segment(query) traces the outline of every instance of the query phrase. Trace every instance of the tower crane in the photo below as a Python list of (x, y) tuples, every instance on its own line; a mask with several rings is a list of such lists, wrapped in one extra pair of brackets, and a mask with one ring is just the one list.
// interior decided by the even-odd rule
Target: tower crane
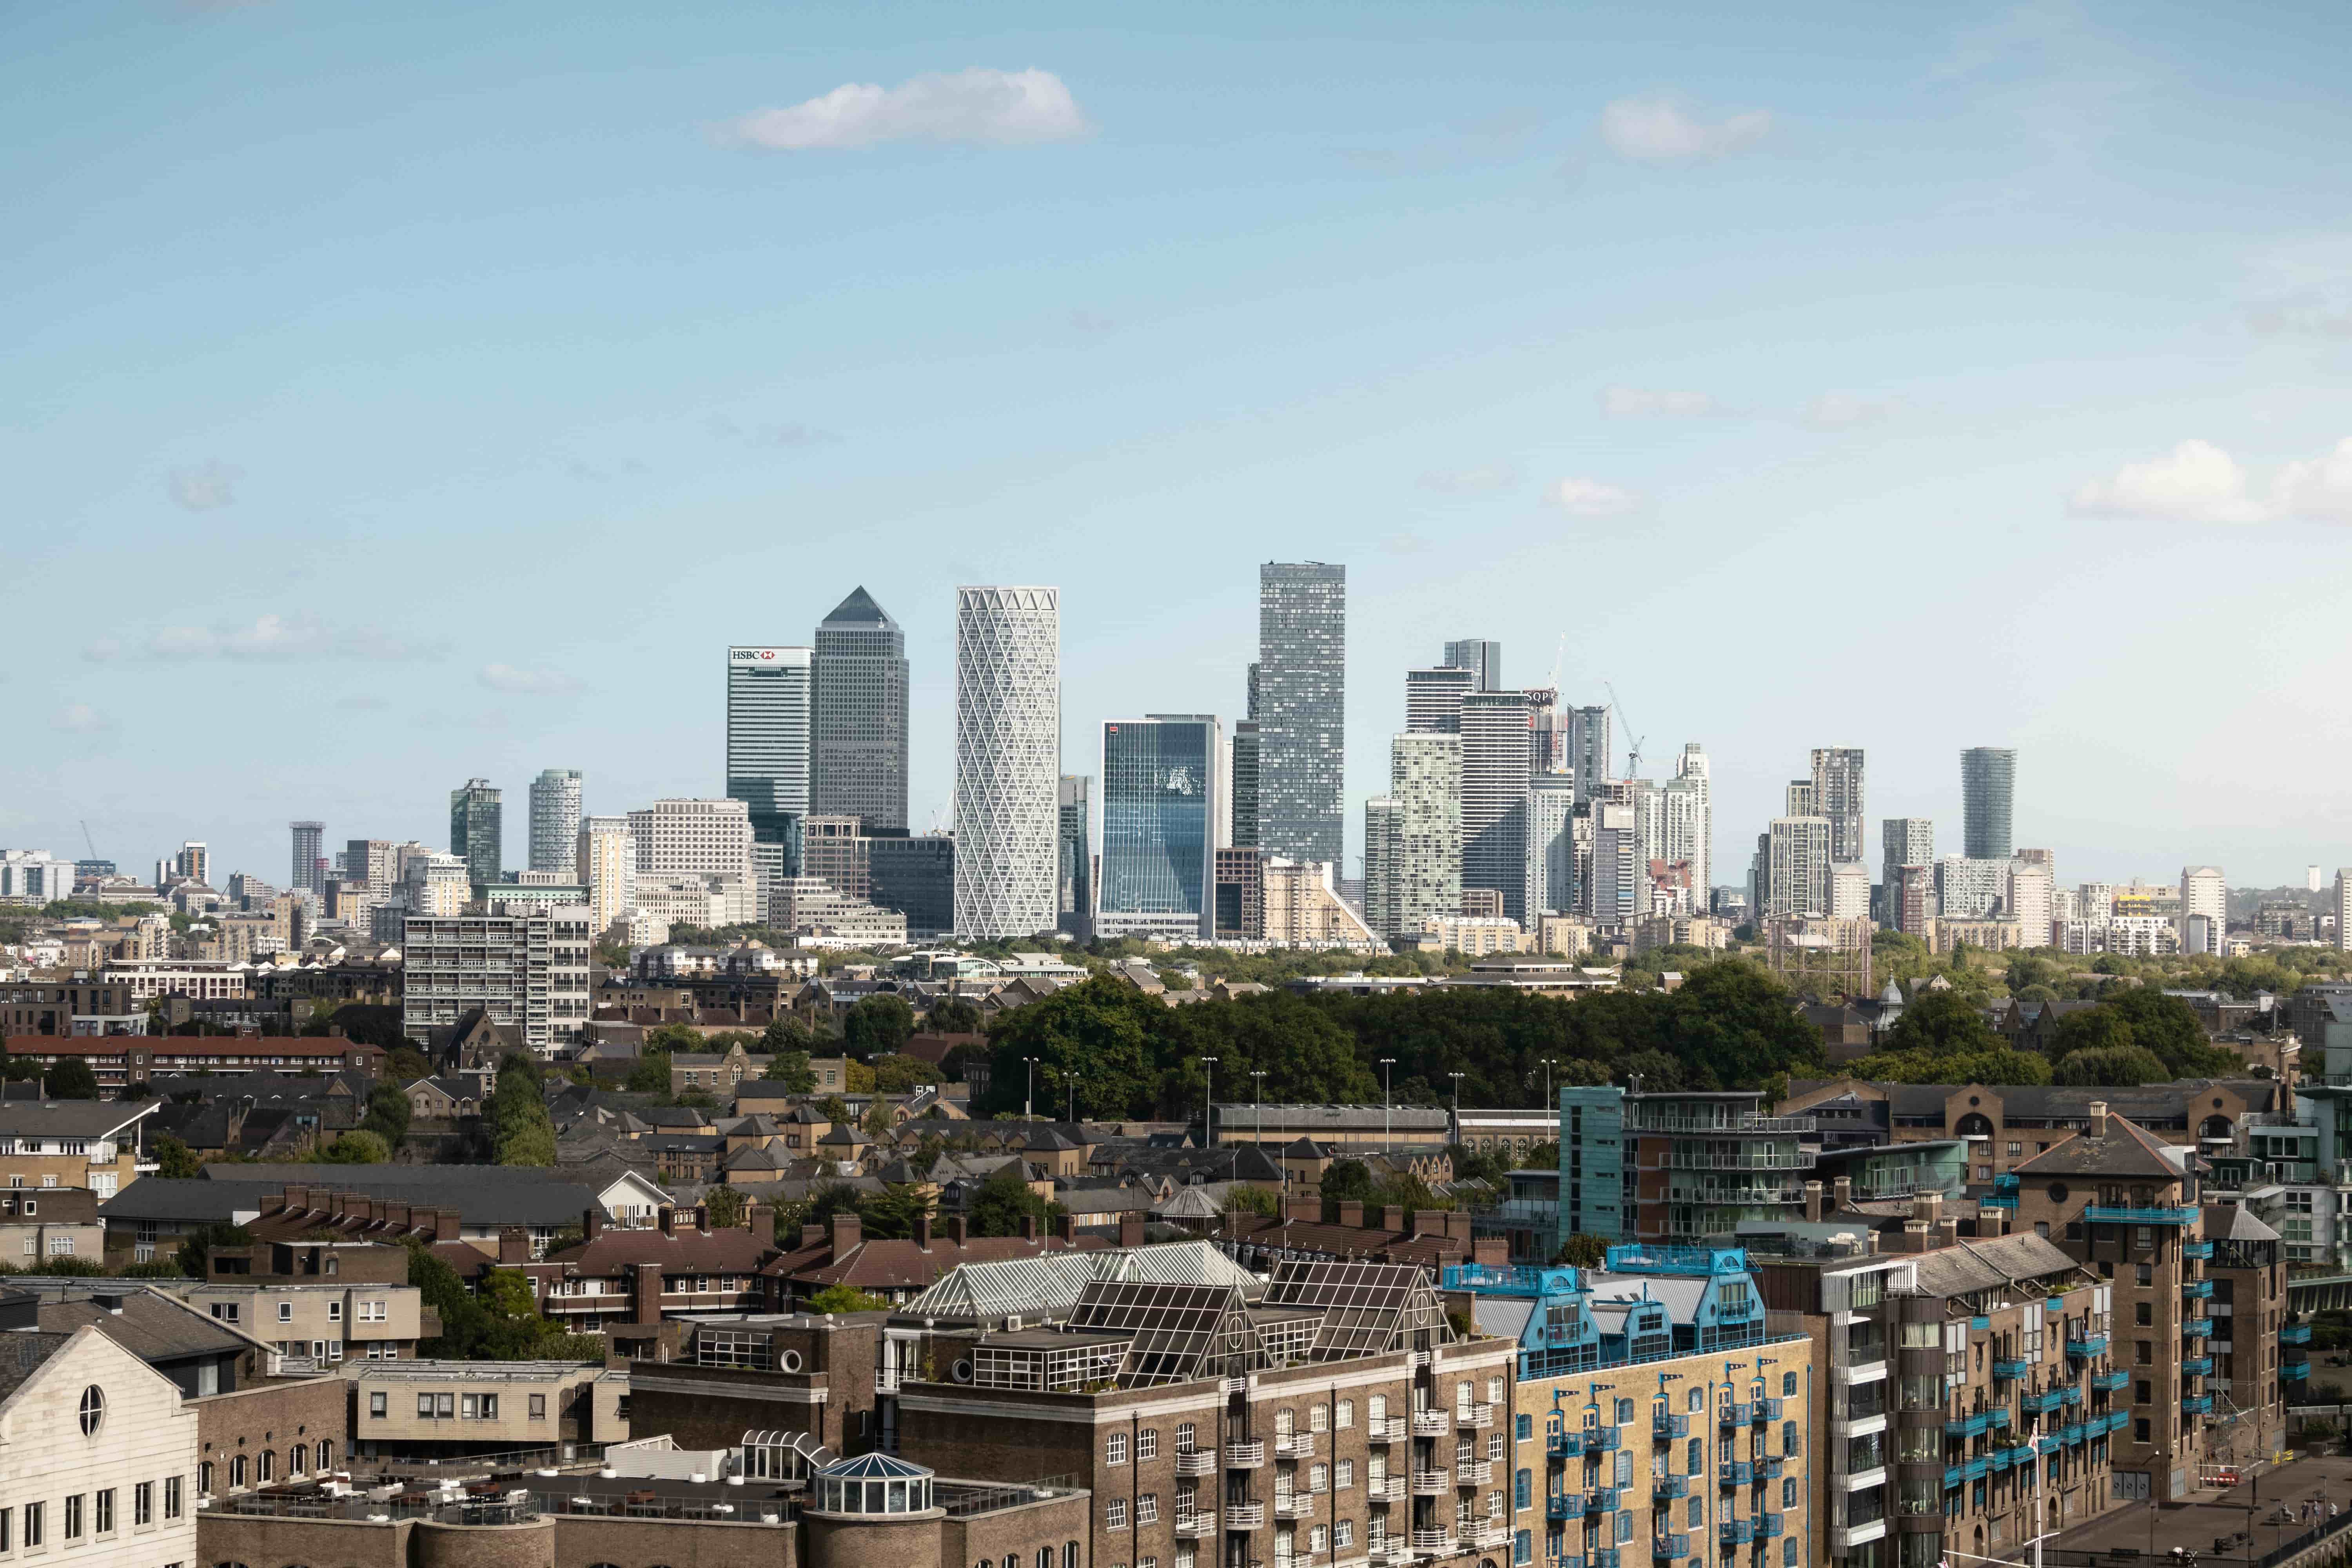
[(1612, 708), (1624, 724), (1627, 733), (1628, 766), (1627, 778), (1637, 778), (1641, 776), (1641, 760), (1643, 737), (1633, 733), (1630, 718), (1625, 712), (1612, 684), (1604, 681), (1604, 688), (1609, 693)]
[(79, 825), (84, 834), (86, 846), (89, 849), (90, 858), (94, 860), (100, 858), (96, 851), (94, 843), (88, 826), (86, 819), (79, 819)]

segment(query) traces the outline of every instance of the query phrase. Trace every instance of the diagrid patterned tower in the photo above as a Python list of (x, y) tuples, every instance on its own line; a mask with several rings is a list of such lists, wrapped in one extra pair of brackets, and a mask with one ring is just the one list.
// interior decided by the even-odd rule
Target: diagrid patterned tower
[(955, 929), (962, 936), (981, 940), (1024, 937), (1055, 930), (1056, 924), (1058, 795), (1059, 783), (1058, 590), (1051, 587), (971, 586), (958, 588), (954, 813), (956, 837)]

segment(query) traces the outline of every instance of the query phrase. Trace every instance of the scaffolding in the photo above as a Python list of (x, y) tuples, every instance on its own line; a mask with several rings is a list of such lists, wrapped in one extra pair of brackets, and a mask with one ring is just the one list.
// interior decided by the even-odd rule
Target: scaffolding
[(1872, 921), (1862, 917), (1781, 916), (1765, 921), (1767, 967), (1794, 991), (1825, 997), (1841, 994), (1852, 1001), (1873, 997)]

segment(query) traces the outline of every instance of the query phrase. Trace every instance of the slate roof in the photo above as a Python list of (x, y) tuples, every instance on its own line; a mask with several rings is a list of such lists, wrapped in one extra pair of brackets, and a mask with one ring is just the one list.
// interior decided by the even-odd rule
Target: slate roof
[(657, 1228), (606, 1228), (596, 1237), (547, 1257), (547, 1263), (563, 1265), (568, 1271), (590, 1277), (614, 1277), (638, 1264), (653, 1263), (700, 1272), (751, 1273), (773, 1251), (745, 1227), (715, 1228), (708, 1233), (688, 1224), (670, 1235)]
[(1033, 1240), (1018, 1237), (968, 1238), (961, 1247), (935, 1232), (927, 1249), (909, 1239), (863, 1239), (841, 1258), (833, 1257), (830, 1239), (786, 1254), (761, 1270), (812, 1289), (841, 1282), (864, 1289), (918, 1289), (930, 1287), (946, 1270), (966, 1263), (1042, 1257), (1051, 1253), (1100, 1249), (1111, 1245), (1102, 1238), (1080, 1236), (1074, 1245), (1045, 1235)]
[[(101, 1220), (151, 1220), (189, 1223), (232, 1223), (240, 1213), (249, 1214), (268, 1205), (269, 1192), (238, 1184), (209, 1182), (201, 1178), (170, 1178), (148, 1175), (124, 1187), (100, 1206)], [(350, 1168), (303, 1166), (305, 1171)]]
[(127, 1125), (156, 1111), (152, 1102), (46, 1100), (37, 1101), (0, 1101), (0, 1137), (100, 1137), (112, 1134)]
[(2182, 1165), (2169, 1147), (2111, 1110), (2106, 1119), (2105, 1136), (2095, 1139), (2087, 1131), (2079, 1131), (2011, 1168), (2020, 1176), (2067, 1175), (2072, 1174), (2141, 1177), (2175, 1182), (2182, 1176)]
[(85, 1294), (40, 1302), (37, 1310), (41, 1329), (65, 1332), (92, 1325), (127, 1351), (152, 1365), (202, 1355), (237, 1354), (253, 1348), (251, 1342), (215, 1322), (210, 1317), (155, 1290), (134, 1289), (125, 1290), (121, 1314), (112, 1313)]
[(1917, 1256), (1916, 1271), (1920, 1289), (1929, 1295), (1954, 1296), (2059, 1275), (2079, 1273), (2082, 1266), (2048, 1238), (2027, 1231), (1999, 1237), (1959, 1240), (1956, 1246), (1935, 1248)]
[(2241, 1204), (2205, 1208), (2203, 1212), (2203, 1234), (2206, 1238), (2236, 1242), (2275, 1241), (2281, 1239), (2280, 1234)]

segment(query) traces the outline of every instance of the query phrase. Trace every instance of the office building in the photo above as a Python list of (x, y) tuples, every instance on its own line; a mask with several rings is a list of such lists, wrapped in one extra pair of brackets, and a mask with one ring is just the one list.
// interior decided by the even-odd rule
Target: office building
[(1231, 805), (1230, 842), (1234, 847), (1256, 847), (1258, 838), (1260, 754), (1260, 727), (1253, 721), (1237, 721), (1230, 748), (1230, 772), (1228, 796)]
[(1689, 880), (1696, 898), (1704, 905), (1712, 879), (1712, 826), (1711, 763), (1703, 747), (1698, 742), (1686, 742), (1676, 761), (1675, 775), (1659, 785), (1663, 845), (1659, 858), (1671, 864), (1686, 861), (1690, 869)]
[(1985, 860), (1964, 857), (1948, 857), (1937, 863), (1937, 900), (1939, 919), (1979, 919), (2007, 910), (2011, 860)]
[(404, 879), (397, 857), (400, 847), (390, 841), (365, 839), (351, 839), (342, 857), (342, 879), (379, 892), (387, 892)]
[(1271, 854), (1297, 860), (1339, 863), (1342, 857), (1345, 711), (1346, 569), (1337, 564), (1266, 563), (1261, 567), (1257, 720), (1260, 726), (1258, 846)]
[(1971, 860), (2005, 861), (2012, 856), (2016, 752), (2013, 749), (1973, 748), (1960, 752), (1964, 814), (1964, 855)]
[(1085, 775), (1062, 775), (1058, 786), (1056, 930), (1078, 942), (1091, 942), (1095, 933), (1095, 858), (1093, 849), (1092, 777)]
[(813, 649), (803, 647), (729, 647), (724, 794), (747, 806), (755, 875), (771, 879), (801, 874), (801, 826), (810, 809)]
[(1461, 711), (1463, 887), (1491, 889), (1502, 895), (1503, 913), (1516, 921), (1524, 917), (1528, 835), (1527, 804), (1531, 762), (1528, 747), (1529, 709), (1525, 692), (1483, 691), (1465, 692)]
[(403, 1034), (421, 1044), (436, 1030), (454, 1026), (477, 1008), (492, 1023), (511, 1028), (534, 1053), (545, 1058), (581, 1041), (589, 1016), (590, 910), (584, 904), (487, 915), (409, 916), (403, 927)]
[(1499, 641), (1472, 638), (1448, 641), (1444, 645), (1443, 665), (1470, 671), (1475, 679), (1472, 689), (1483, 691), (1501, 690), (1501, 646)]
[(73, 894), (77, 872), (73, 862), (59, 859), (45, 851), (11, 849), (0, 851), (0, 900), (29, 903), (44, 903), (68, 899)]
[(969, 586), (958, 588), (954, 813), (957, 849), (955, 930), (963, 936), (982, 941), (1031, 936), (1057, 928), (1059, 746), (1058, 589), (1034, 586)]
[(576, 840), (574, 877), (586, 889), (592, 935), (601, 939), (635, 902), (637, 847), (628, 816), (592, 816), (582, 818)]
[(1578, 805), (1588, 805), (1596, 798), (1611, 777), (1612, 757), (1611, 710), (1605, 704), (1573, 708), (1568, 710), (1567, 753), (1577, 782)]
[(583, 773), (577, 769), (548, 768), (534, 779), (530, 790), (530, 870), (542, 872), (570, 872), (574, 868), (583, 805)]
[(869, 882), (867, 843), (857, 816), (813, 813), (803, 822), (803, 875), (822, 880), (846, 898), (861, 901), (866, 898)]
[(1458, 732), (1463, 696), (1476, 689), (1475, 671), (1451, 666), (1406, 670), (1406, 732)]
[(1902, 868), (1906, 867), (1927, 867), (1935, 864), (1933, 819), (1902, 817), (1882, 819), (1882, 899), (1887, 901), (1882, 923), (1901, 929), (1895, 914), (1894, 890), (1900, 885)]
[(1528, 837), (1523, 902), (1526, 921), (1531, 928), (1539, 914), (1571, 914), (1577, 910), (1575, 880), (1575, 782), (1572, 774), (1543, 773), (1529, 779), (1526, 810)]
[(322, 852), (324, 823), (313, 820), (289, 822), (291, 838), (290, 889), (324, 894), (325, 865)]
[(1258, 849), (1235, 847), (1215, 850), (1214, 935), (1219, 942), (1257, 942), (1265, 939), (1265, 856)]
[(816, 626), (812, 663), (811, 704), (810, 812), (858, 817), (866, 831), (908, 827), (908, 670), (903, 631), (860, 585)]
[(627, 814), (628, 831), (635, 844), (635, 873), (640, 878), (687, 876), (731, 876), (751, 881), (751, 808), (739, 797), (714, 800), (666, 799)]
[(1831, 867), (1829, 819), (1815, 815), (1774, 818), (1768, 827), (1769, 892), (1759, 912), (1761, 916), (1826, 915), (1829, 911)]
[(1462, 808), (1463, 748), (1461, 736), (1438, 733), (1409, 733), (1392, 737), (1390, 797), (1395, 801), (1397, 815), (1392, 899), (1388, 902), (1398, 934), (1423, 931), (1430, 918), (1457, 913), (1462, 899)]
[(867, 902), (905, 916), (909, 941), (932, 940), (955, 930), (956, 889), (956, 841), (951, 834), (870, 835), (866, 841)]
[(803, 876), (784, 879), (770, 887), (765, 897), (765, 922), (778, 931), (792, 932), (795, 945), (816, 948), (877, 948), (905, 945), (908, 939), (905, 915), (845, 895), (820, 877)]
[(1832, 855), (1836, 862), (1860, 862), (1865, 859), (1864, 826), (1864, 752), (1861, 748), (1814, 748), (1811, 752), (1812, 813), (1828, 818), (1832, 825)]
[(1214, 850), (1218, 847), (1223, 762), (1221, 726), (1213, 715), (1154, 715), (1106, 721), (1102, 731), (1102, 843), (1096, 923), (1104, 936), (1135, 936), (1182, 942), (1208, 940), (1213, 933)]
[(1369, 928), (1384, 939), (1402, 934), (1398, 921), (1399, 896), (1398, 860), (1401, 849), (1401, 808), (1394, 795), (1368, 796), (1364, 805), (1364, 916)]
[(1566, 776), (1573, 775), (1567, 751), (1568, 731), (1565, 716), (1559, 706), (1558, 690), (1553, 688), (1528, 689), (1530, 718), (1528, 736), (1531, 771), (1537, 774), (1555, 773)]
[(484, 779), (475, 778), (450, 793), (449, 850), (467, 864), (472, 881), (478, 885), (494, 884), (503, 879), (501, 793)]
[[(2180, 904), (2184, 935), (2183, 951), (2220, 954), (2228, 922), (2228, 889), (2221, 868), (2210, 866), (2184, 867), (2180, 886)], [(2201, 916), (2205, 922), (2198, 931), (2203, 945), (2192, 945), (2186, 940), (2190, 921)]]
[(1594, 803), (1588, 815), (1591, 834), (1589, 868), (1580, 868), (1578, 889), (1591, 889), (1580, 911), (1600, 925), (1622, 925), (1647, 913), (1647, 865), (1643, 856), (1638, 816), (1633, 805), (1602, 801)]

